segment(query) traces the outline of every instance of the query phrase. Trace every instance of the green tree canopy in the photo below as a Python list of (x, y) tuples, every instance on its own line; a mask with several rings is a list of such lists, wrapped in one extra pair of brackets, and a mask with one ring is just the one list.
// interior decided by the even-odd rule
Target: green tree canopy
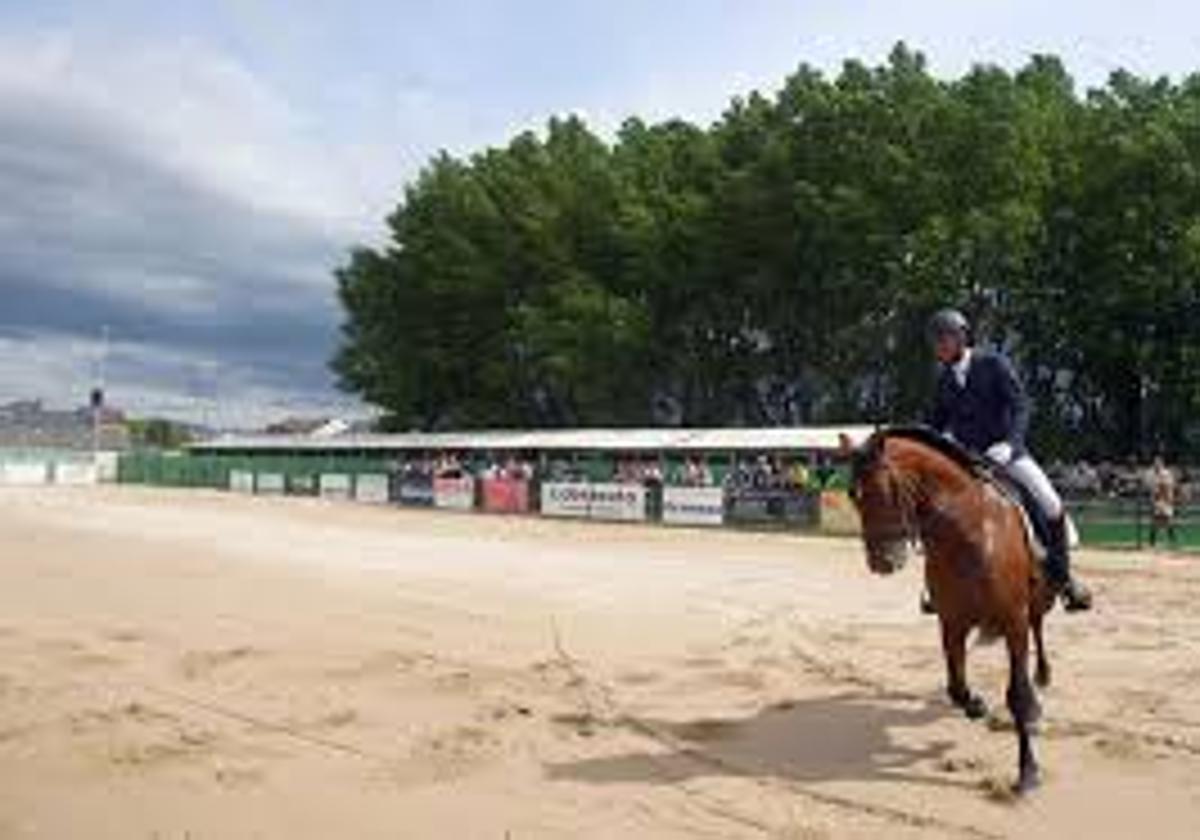
[(385, 409), (389, 428), (767, 424), (908, 419), (919, 415), (930, 390), (932, 366), (922, 327), (932, 308), (959, 305), (978, 322), (980, 339), (1012, 353), (1034, 394), (1036, 445), (1060, 455), (1120, 456), (1157, 447), (1192, 454), (1200, 445), (1200, 199), (1200, 75), (1176, 84), (1115, 73), (1104, 88), (1080, 94), (1058, 59), (1039, 55), (1015, 73), (983, 65), (952, 81), (931, 76), (922, 55), (900, 44), (880, 68), (849, 61), (834, 78), (803, 65), (774, 94), (739, 97), (712, 126), (630, 119), (607, 141), (573, 116), (463, 160), (442, 155), (429, 162), (390, 217), (387, 247), (357, 249), (336, 275), (345, 316), (342, 344), (332, 364), (342, 387)]

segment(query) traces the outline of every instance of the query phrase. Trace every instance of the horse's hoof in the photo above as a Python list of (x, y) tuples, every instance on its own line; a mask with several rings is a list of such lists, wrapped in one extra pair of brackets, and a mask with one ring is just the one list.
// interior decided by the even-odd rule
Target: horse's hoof
[(1045, 689), (1051, 686), (1051, 673), (1049, 669), (1043, 669), (1039, 668), (1035, 674), (1035, 683), (1040, 689)]
[(971, 720), (980, 720), (987, 716), (988, 710), (987, 705), (983, 698), (977, 695), (970, 695), (962, 705), (962, 708), (967, 718)]
[(1038, 769), (1034, 768), (1033, 769), (1022, 771), (1018, 779), (1013, 786), (1013, 792), (1017, 797), (1026, 795), (1034, 791), (1040, 787), (1041, 783), (1041, 776)]

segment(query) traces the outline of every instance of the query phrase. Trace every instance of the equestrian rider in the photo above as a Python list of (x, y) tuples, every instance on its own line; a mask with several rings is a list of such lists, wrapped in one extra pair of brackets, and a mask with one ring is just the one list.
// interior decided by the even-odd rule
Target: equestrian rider
[(1064, 504), (1042, 469), (1028, 452), (1024, 441), (1029, 419), (1028, 399), (1012, 364), (1002, 354), (971, 346), (969, 324), (963, 314), (953, 309), (945, 309), (936, 313), (930, 321), (930, 333), (940, 367), (935, 400), (927, 421), (935, 430), (947, 435), (972, 452), (983, 455), (1029, 492), (1041, 508), (1047, 522), (1048, 541), (1045, 567), (1049, 583), (1061, 596), (1068, 611), (1090, 610), (1092, 598), (1088, 588), (1071, 576)]

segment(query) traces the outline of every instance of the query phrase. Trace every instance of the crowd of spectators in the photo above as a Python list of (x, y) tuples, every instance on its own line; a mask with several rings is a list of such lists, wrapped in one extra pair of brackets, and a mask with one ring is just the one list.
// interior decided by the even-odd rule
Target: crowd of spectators
[(480, 474), (481, 479), (498, 479), (528, 481), (534, 477), (535, 471), (533, 464), (526, 460), (516, 457), (510, 457), (503, 459), (491, 458)]
[(663, 471), (657, 458), (626, 457), (617, 460), (613, 479), (618, 483), (649, 485), (661, 484), (663, 480)]
[[(1134, 463), (1120, 464), (1109, 462), (1091, 463), (1086, 460), (1073, 464), (1053, 463), (1048, 471), (1048, 475), (1061, 492), (1069, 498), (1083, 499), (1100, 498), (1132, 498), (1145, 496), (1153, 486), (1155, 470), (1153, 466), (1148, 468)], [(1171, 474), (1177, 488), (1176, 497), (1182, 501), (1193, 497), (1195, 490), (1200, 483), (1200, 472), (1189, 469), (1172, 469)]]
[(706, 459), (699, 457), (690, 457), (684, 463), (676, 478), (676, 483), (689, 487), (710, 487), (716, 484), (715, 476)]
[(739, 460), (726, 479), (726, 485), (738, 488), (750, 488), (766, 490), (784, 490), (799, 493), (820, 491), (829, 487), (836, 471), (831, 464), (823, 460), (813, 464), (803, 459), (786, 459), (779, 456), (760, 455), (753, 458)]

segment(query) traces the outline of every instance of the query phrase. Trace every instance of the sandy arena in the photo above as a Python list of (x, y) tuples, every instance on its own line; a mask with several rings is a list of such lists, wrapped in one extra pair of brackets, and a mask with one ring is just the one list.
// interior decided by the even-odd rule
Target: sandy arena
[[(1001, 713), (986, 725), (966, 722), (945, 703), (936, 624), (917, 614), (917, 565), (891, 580), (869, 576), (856, 541), (490, 518), (193, 492), (52, 488), (0, 491), (0, 838), (488, 838), (780, 838), (1194, 838), (1200, 835), (1200, 560), (1094, 553), (1080, 559), (1099, 609), (1083, 618), (1054, 613), (1048, 626), (1056, 684), (1042, 696), (1046, 714), (1039, 743), (1047, 784), (1029, 800), (1014, 804), (1005, 793), (1015, 771), (1015, 742)], [(997, 712), (1003, 712), (1003, 649), (975, 648), (971, 675)]]

